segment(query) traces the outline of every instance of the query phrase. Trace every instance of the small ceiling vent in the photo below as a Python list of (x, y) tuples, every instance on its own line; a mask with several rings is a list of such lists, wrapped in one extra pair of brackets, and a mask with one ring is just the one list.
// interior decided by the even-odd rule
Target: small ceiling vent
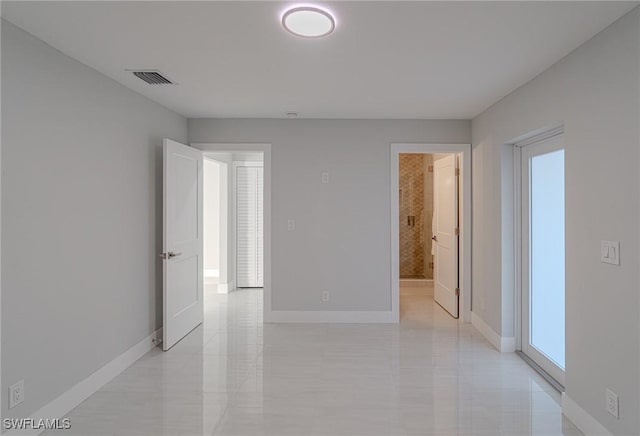
[(139, 78), (148, 84), (153, 85), (161, 85), (174, 84), (176, 83), (162, 75), (159, 71), (153, 70), (142, 70), (144, 71), (136, 70), (132, 70), (132, 72), (135, 76)]

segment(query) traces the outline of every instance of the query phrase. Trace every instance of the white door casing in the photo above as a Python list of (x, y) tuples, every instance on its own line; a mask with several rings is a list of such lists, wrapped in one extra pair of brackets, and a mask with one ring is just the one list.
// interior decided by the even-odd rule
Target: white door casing
[(456, 154), (451, 154), (434, 162), (434, 232), (433, 241), (435, 250), (434, 267), (434, 300), (457, 319), (459, 315), (458, 274), (458, 182), (456, 171)]
[(163, 180), (163, 265), (163, 350), (168, 350), (203, 321), (203, 156), (201, 151), (168, 139), (164, 139), (163, 148), (164, 167)]

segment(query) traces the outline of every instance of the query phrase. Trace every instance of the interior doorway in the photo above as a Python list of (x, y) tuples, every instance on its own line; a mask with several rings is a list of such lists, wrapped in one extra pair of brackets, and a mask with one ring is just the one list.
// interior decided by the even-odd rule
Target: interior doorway
[[(212, 160), (220, 165), (219, 187), (220, 191), (220, 255), (220, 279), (215, 291), (211, 295), (210, 301), (205, 300), (205, 306), (213, 310), (218, 310), (211, 307), (217, 301), (228, 301), (215, 296), (228, 293), (230, 298), (246, 298), (250, 293), (252, 302), (258, 305), (261, 320), (270, 320), (271, 306), (271, 260), (270, 256), (271, 234), (270, 228), (271, 192), (271, 144), (246, 143), (199, 143), (191, 145), (202, 150), (204, 158)], [(226, 287), (223, 279), (226, 275)]]
[(399, 218), (400, 227), (399, 233), (401, 317), (420, 306), (427, 306), (432, 300), (454, 318), (459, 317), (459, 261), (458, 257), (459, 195), (459, 156), (455, 153), (401, 153), (399, 157), (399, 195), (400, 199)]
[[(168, 350), (205, 322), (203, 330), (216, 331), (216, 324), (238, 316), (226, 312), (230, 306), (222, 304), (232, 299), (242, 300), (250, 310), (241, 319), (253, 325), (270, 320), (271, 310), (271, 168), (270, 144), (200, 144), (189, 146), (164, 138), (163, 149), (163, 250), (161, 254), (163, 261), (163, 350)], [(248, 284), (254, 288), (217, 299), (221, 304), (215, 305), (215, 298), (204, 298), (234, 291), (238, 285), (238, 263), (246, 260), (241, 248), (246, 251), (246, 246), (254, 246), (253, 261), (256, 280)], [(256, 169), (246, 181), (242, 176), (247, 168)], [(249, 222), (243, 208), (253, 212), (254, 221)], [(206, 278), (207, 283), (218, 292), (204, 292)], [(209, 186), (205, 189), (205, 170)], [(222, 243), (226, 234), (226, 251)], [(205, 212), (205, 194), (208, 207)], [(252, 240), (253, 244), (246, 244), (246, 240)], [(205, 251), (207, 260), (205, 269)]]
[(421, 307), (436, 307), (449, 317), (470, 323), (470, 146), (459, 144), (391, 144), (392, 244), (392, 310), (398, 319), (418, 313)]
[(205, 287), (217, 293), (227, 294), (238, 288), (262, 288), (264, 284), (264, 156), (262, 152), (246, 151), (216, 152), (204, 153), (204, 263)]

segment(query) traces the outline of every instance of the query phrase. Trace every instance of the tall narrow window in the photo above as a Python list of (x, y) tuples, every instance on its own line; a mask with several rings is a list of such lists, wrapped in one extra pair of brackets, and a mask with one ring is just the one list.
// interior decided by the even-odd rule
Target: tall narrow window
[(565, 236), (564, 153), (561, 135), (526, 147), (522, 152), (523, 196), (523, 326), (523, 352), (559, 382), (564, 384), (565, 352)]

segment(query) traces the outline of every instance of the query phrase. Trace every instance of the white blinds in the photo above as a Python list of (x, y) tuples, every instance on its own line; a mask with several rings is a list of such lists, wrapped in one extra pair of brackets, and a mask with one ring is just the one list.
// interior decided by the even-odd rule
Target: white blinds
[(237, 246), (236, 254), (237, 262), (237, 287), (263, 287), (263, 168), (255, 166), (236, 166), (236, 224)]

